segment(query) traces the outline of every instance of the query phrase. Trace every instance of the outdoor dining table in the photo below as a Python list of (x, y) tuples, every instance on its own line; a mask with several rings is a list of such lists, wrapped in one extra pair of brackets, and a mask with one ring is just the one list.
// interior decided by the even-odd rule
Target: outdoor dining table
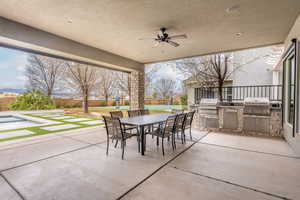
[(136, 117), (122, 118), (120, 120), (122, 124), (126, 125), (130, 125), (137, 126), (141, 137), (141, 155), (144, 155), (146, 149), (145, 144), (145, 139), (146, 141), (145, 134), (145, 127), (150, 125), (159, 124), (160, 124), (166, 121), (169, 116), (173, 116), (175, 114), (167, 113), (162, 113), (160, 114), (153, 114), (137, 116)]

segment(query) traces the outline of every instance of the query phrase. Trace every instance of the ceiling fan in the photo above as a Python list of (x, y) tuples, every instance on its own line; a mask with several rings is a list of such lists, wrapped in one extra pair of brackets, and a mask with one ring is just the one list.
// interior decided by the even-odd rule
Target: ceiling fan
[(160, 29), (160, 33), (159, 34), (158, 33), (156, 38), (142, 38), (139, 40), (151, 39), (155, 41), (156, 41), (156, 45), (154, 46), (158, 46), (161, 43), (166, 43), (172, 46), (177, 47), (181, 44), (178, 43), (173, 41), (173, 40), (180, 39), (187, 39), (187, 35), (185, 34), (183, 34), (171, 36), (167, 33), (166, 34), (167, 29), (163, 27), (163, 28)]

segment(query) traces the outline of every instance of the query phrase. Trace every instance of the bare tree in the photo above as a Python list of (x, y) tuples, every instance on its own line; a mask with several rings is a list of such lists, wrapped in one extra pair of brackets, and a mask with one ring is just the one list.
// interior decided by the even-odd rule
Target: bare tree
[(116, 77), (116, 73), (119, 73), (117, 72), (112, 70), (104, 69), (98, 69), (97, 76), (97, 87), (100, 94), (102, 96), (105, 98), (106, 104), (108, 103), (108, 99), (114, 95), (117, 88), (117, 83), (118, 81)]
[(182, 73), (187, 77), (189, 77), (198, 83), (199, 87), (218, 87), (218, 96), (220, 101), (223, 101), (223, 90), (224, 82), (229, 79), (229, 78), (235, 71), (239, 70), (244, 66), (251, 63), (263, 58), (268, 58), (273, 55), (269, 53), (254, 56), (250, 58), (241, 59), (244, 61), (236, 63), (233, 58), (233, 53), (218, 54), (195, 58), (184, 59), (176, 61), (173, 65)]
[(88, 101), (89, 97), (94, 89), (95, 89), (97, 78), (97, 69), (88, 65), (72, 62), (68, 62), (67, 65), (67, 69), (66, 73), (65, 80), (70, 87), (72, 89), (76, 91), (80, 94), (83, 99), (83, 103), (84, 113), (88, 113)]
[(131, 88), (130, 82), (131, 82), (130, 78), (130, 74), (129, 73), (121, 72), (117, 72), (115, 73), (116, 81), (116, 85), (117, 89), (119, 89), (122, 100), (123, 99), (127, 96), (129, 97), (129, 102), (130, 100)]
[(29, 89), (33, 89), (38, 90), (44, 93), (45, 95), (50, 96), (52, 95), (57, 86), (57, 84), (60, 80), (65, 70), (65, 61), (63, 60), (58, 59), (39, 55), (30, 54), (28, 57), (28, 63), (26, 66), (25, 76), (27, 77), (28, 82), (26, 87)]
[(155, 88), (154, 89), (157, 94), (162, 98), (167, 99), (169, 99), (169, 101), (171, 104), (174, 96), (175, 96), (176, 92), (176, 82), (174, 80), (166, 78), (161, 78), (157, 80), (154, 85)]
[(155, 89), (154, 83), (156, 82), (157, 76), (156, 76), (158, 71), (161, 66), (158, 64), (150, 64), (145, 67), (145, 91), (146, 95), (151, 95)]

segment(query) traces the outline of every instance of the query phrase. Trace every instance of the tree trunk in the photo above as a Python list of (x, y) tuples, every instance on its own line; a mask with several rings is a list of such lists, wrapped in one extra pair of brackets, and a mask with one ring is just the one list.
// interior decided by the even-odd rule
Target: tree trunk
[(218, 89), (219, 97), (220, 102), (223, 102), (223, 83), (221, 80), (218, 85)]
[(83, 99), (84, 113), (88, 113), (89, 112), (88, 109), (88, 96), (85, 92)]
[(105, 102), (108, 107), (108, 97), (109, 96), (105, 95)]

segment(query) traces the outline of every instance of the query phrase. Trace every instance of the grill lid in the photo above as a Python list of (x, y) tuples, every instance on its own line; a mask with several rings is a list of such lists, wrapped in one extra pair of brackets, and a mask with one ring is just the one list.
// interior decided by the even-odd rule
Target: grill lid
[(269, 105), (270, 103), (269, 99), (267, 98), (256, 98), (248, 97), (244, 99), (244, 105)]
[(216, 98), (212, 99), (206, 98), (202, 98), (200, 102), (200, 106), (217, 106), (218, 102), (218, 99)]

